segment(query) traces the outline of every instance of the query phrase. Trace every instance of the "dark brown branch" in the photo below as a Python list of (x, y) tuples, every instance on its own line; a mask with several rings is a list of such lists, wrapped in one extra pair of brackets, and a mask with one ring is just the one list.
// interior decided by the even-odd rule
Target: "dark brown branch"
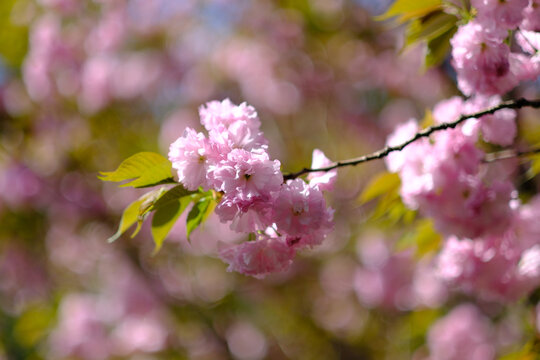
[(525, 107), (540, 108), (540, 99), (534, 100), (529, 100), (522, 98), (520, 99), (503, 102), (500, 104), (480, 112), (460, 116), (456, 121), (431, 126), (424, 129), (415, 134), (412, 138), (397, 146), (388, 146), (376, 152), (351, 159), (339, 161), (325, 167), (313, 169), (314, 168), (305, 168), (299, 171), (283, 175), (285, 180), (296, 178), (305, 174), (316, 172), (326, 172), (338, 168), (348, 166), (352, 166), (378, 159), (382, 159), (392, 152), (400, 151), (410, 144), (422, 138), (428, 137), (435, 132), (455, 127), (466, 120), (492, 114), (501, 109), (519, 109)]

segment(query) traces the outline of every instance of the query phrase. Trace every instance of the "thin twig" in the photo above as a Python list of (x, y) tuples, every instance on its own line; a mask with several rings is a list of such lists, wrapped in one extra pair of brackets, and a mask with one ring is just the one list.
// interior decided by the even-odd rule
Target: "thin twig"
[(540, 153), (540, 148), (533, 148), (535, 149), (530, 149), (522, 151), (512, 150), (507, 150), (486, 154), (486, 156), (483, 160), (484, 163), (489, 163), (497, 161), (520, 157), (531, 155), (538, 154)]
[(313, 169), (314, 168), (305, 168), (299, 171), (283, 175), (285, 180), (296, 178), (305, 174), (316, 172), (326, 172), (338, 168), (348, 166), (352, 166), (378, 159), (382, 159), (392, 152), (400, 151), (410, 144), (422, 138), (428, 137), (435, 132), (455, 127), (466, 120), (473, 118), (478, 118), (486, 115), (490, 115), (501, 109), (519, 109), (525, 107), (540, 108), (540, 99), (534, 100), (529, 100), (523, 98), (504, 102), (500, 104), (480, 112), (460, 116), (456, 121), (431, 126), (424, 129), (415, 134), (412, 138), (397, 146), (387, 146), (376, 152), (351, 159), (339, 161), (325, 167)]

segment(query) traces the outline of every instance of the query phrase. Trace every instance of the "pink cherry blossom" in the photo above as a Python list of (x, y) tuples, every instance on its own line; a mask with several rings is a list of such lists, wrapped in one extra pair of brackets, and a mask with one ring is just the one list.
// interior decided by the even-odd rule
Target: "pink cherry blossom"
[(228, 127), (236, 121), (242, 121), (248, 124), (254, 133), (258, 133), (260, 126), (260, 121), (256, 111), (253, 107), (243, 103), (237, 106), (228, 99), (221, 101), (214, 101), (210, 102), (205, 105), (200, 107), (199, 111), (201, 122), (209, 132), (221, 125)]
[(535, 197), (529, 204), (521, 206), (514, 215), (512, 225), (504, 232), (491, 234), (484, 237), (472, 239), (459, 239), (455, 237), (451, 237), (445, 241), (444, 247), (437, 260), (437, 270), (440, 277), (463, 292), (476, 295), (481, 299), (503, 301), (515, 301), (540, 285), (540, 248), (538, 241), (540, 234), (540, 227), (537, 220), (540, 215), (540, 197)]
[(511, 66), (513, 72), (520, 81), (533, 81), (537, 79), (540, 74), (540, 52), (532, 56), (528, 56), (524, 54), (511, 53), (509, 59)]
[(540, 48), (540, 32), (521, 30), (516, 33), (516, 40), (518, 44), (522, 49), (525, 52), (529, 54), (535, 54)]
[(209, 165), (208, 160), (209, 151), (210, 147), (206, 138), (203, 133), (198, 133), (194, 130), (190, 128), (186, 128), (184, 134), (174, 142), (170, 146), (168, 157), (172, 164), (173, 168), (177, 170), (179, 180), (188, 190), (196, 190), (199, 186), (208, 189), (207, 173)]
[(225, 154), (234, 149), (243, 149), (248, 151), (266, 149), (267, 147), (267, 141), (263, 134), (255, 129), (246, 121), (236, 121), (227, 126), (220, 124), (216, 125), (209, 133), (209, 138), (218, 147), (220, 152)]
[(531, 0), (529, 4), (523, 12), (523, 20), (520, 26), (521, 29), (531, 31), (540, 32), (540, 0)]
[(276, 224), (280, 233), (287, 235), (289, 244), (299, 247), (318, 245), (332, 228), (333, 210), (326, 206), (326, 202), (321, 191), (317, 188), (310, 187), (302, 179), (288, 180), (282, 187), (274, 202), (272, 217)]
[(471, 4), (477, 9), (478, 13), (477, 19), (483, 24), (488, 24), (488, 26), (494, 26), (509, 29), (514, 29), (520, 24), (523, 18), (523, 10), (527, 7), (529, 0), (471, 0)]
[(433, 117), (436, 123), (448, 123), (456, 121), (460, 116), (464, 114), (464, 102), (462, 98), (458, 96), (455, 96), (449, 99), (441, 101), (434, 106), (433, 113)]
[[(475, 128), (480, 131), (484, 140), (491, 143), (503, 146), (507, 146), (512, 144), (517, 134), (516, 115), (516, 111), (511, 109), (502, 109), (491, 115), (485, 115), (478, 119), (472, 119), (467, 122), (467, 126), (471, 129)], [(478, 96), (467, 101), (465, 108), (467, 113), (472, 113), (484, 110), (502, 103), (500, 97), (494, 96), (489, 98)]]
[[(426, 138), (408, 145), (402, 152), (389, 156), (386, 160), (389, 170), (399, 172), (401, 180), (400, 194), (405, 204), (412, 209), (418, 209), (424, 214), (433, 218), (436, 228), (447, 235), (455, 234), (461, 237), (476, 237), (486, 233), (504, 231), (509, 224), (511, 212), (510, 203), (514, 195), (513, 185), (502, 177), (497, 181), (483, 177), (482, 164), (484, 153), (475, 146), (477, 136), (474, 131), (468, 133), (465, 126), (433, 134), (430, 143)], [(445, 122), (458, 115), (463, 104), (459, 98), (454, 98), (435, 107), (434, 115), (437, 122)], [(396, 129), (386, 144), (402, 143), (406, 139), (411, 138), (418, 129), (414, 120)], [(444, 110), (449, 109), (450, 117)]]
[(267, 153), (263, 152), (259, 153), (250, 152), (242, 149), (235, 149), (228, 153), (226, 159), (210, 167), (209, 171), (209, 175), (216, 190), (222, 191), (226, 194), (233, 194), (243, 200), (249, 200), (254, 198), (268, 196), (271, 192), (278, 191), (283, 180), (283, 177), (280, 170), (280, 162), (277, 160), (270, 160)]
[(262, 278), (270, 273), (284, 271), (289, 268), (295, 255), (295, 251), (292, 247), (288, 246), (282, 238), (273, 238), (264, 236), (255, 241), (248, 241), (221, 251), (220, 256), (225, 262), (229, 264), (228, 271), (234, 271), (253, 276), (257, 278)]
[[(385, 159), (386, 167), (392, 172), (398, 172), (402, 170), (406, 164), (410, 164), (412, 168), (420, 168), (423, 155), (429, 148), (429, 141), (423, 137), (417, 141), (412, 143), (400, 151), (390, 153)], [(405, 123), (397, 126), (393, 133), (389, 135), (387, 142), (387, 146), (397, 146), (412, 138), (419, 129), (416, 119), (410, 119)], [(413, 165), (412, 164), (417, 164), (417, 166)]]
[(237, 232), (243, 232), (247, 233), (257, 231), (262, 231), (272, 224), (272, 206), (273, 194), (268, 196), (254, 198), (243, 200), (233, 195), (226, 195), (222, 198), (215, 211), (219, 217), (221, 222), (230, 222), (230, 228)]
[(489, 320), (472, 304), (464, 304), (457, 307), (444, 317), (438, 320), (430, 329), (428, 335), (428, 344), (430, 352), (429, 360), (460, 360), (464, 359), (477, 360), (490, 360), (495, 359), (495, 352), (494, 337)]
[(457, 73), (459, 89), (466, 95), (477, 93), (488, 95), (504, 94), (518, 84), (518, 79), (511, 70), (509, 59), (510, 49), (503, 41), (506, 35), (504, 31), (486, 29), (481, 22), (472, 21), (465, 25), (460, 27), (457, 32), (451, 40), (452, 50), (452, 63)]
[[(329, 171), (323, 172), (318, 172), (310, 173), (307, 178), (309, 182), (309, 185), (313, 187), (317, 186), (320, 190), (325, 191), (330, 191), (333, 189), (337, 176), (337, 168)], [(333, 162), (327, 158), (323, 152), (316, 148), (313, 152), (311, 168), (317, 169), (329, 166), (333, 164)]]

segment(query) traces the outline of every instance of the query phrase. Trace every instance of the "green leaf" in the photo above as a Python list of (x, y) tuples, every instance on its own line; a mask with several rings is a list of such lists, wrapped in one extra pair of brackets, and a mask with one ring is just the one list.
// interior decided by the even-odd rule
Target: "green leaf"
[(191, 210), (188, 215), (186, 222), (186, 228), (188, 240), (189, 240), (190, 234), (200, 225), (204, 222), (214, 209), (217, 204), (215, 199), (210, 195), (203, 197), (197, 202), (196, 202)]
[(161, 184), (174, 182), (172, 171), (172, 164), (168, 159), (159, 154), (151, 152), (140, 152), (123, 161), (115, 171), (109, 172), (101, 172), (99, 178), (104, 181), (120, 182), (121, 181), (131, 180), (119, 186), (130, 186), (138, 188), (143, 187), (153, 186)]
[(193, 193), (194, 195), (198, 192), (186, 190), (181, 184), (170, 189), (161, 196), (153, 205), (150, 211), (155, 211), (152, 221), (151, 231), (155, 245), (154, 254), (156, 254), (160, 249), (164, 240), (176, 222), (178, 218), (185, 210), (194, 199)]
[(156, 254), (160, 249), (164, 240), (180, 216), (194, 199), (189, 195), (179, 199), (171, 200), (164, 205), (160, 205), (155, 212), (152, 221), (151, 232), (154, 240), (155, 248), (152, 254)]
[(124, 211), (121, 218), (120, 222), (119, 227), (116, 233), (108, 239), (108, 242), (111, 243), (118, 239), (120, 236), (134, 224), (137, 222), (139, 214), (139, 209), (145, 199), (139, 199), (129, 205)]
[(153, 205), (151, 211), (158, 210), (163, 207), (166, 207), (172, 203), (176, 202), (180, 199), (198, 193), (197, 191), (191, 191), (184, 188), (183, 185), (177, 185), (164, 193)]
[(161, 188), (149, 192), (145, 194), (138, 199), (127, 206), (122, 215), (118, 229), (116, 233), (108, 239), (109, 244), (116, 240), (133, 225), (137, 222), (137, 227), (131, 237), (133, 238), (138, 233), (145, 218), (157, 199), (159, 199), (164, 192), (165, 188)]
[(40, 305), (35, 305), (28, 309), (18, 317), (15, 325), (13, 331), (14, 338), (22, 345), (29, 347), (34, 346), (48, 334), (55, 318), (54, 311), (50, 308)]
[(382, 195), (387, 194), (393, 191), (397, 193), (400, 185), (400, 180), (399, 175), (394, 173), (385, 172), (380, 174), (370, 181), (360, 196), (360, 201), (364, 203)]
[(442, 0), (396, 0), (393, 4), (385, 13), (381, 15), (376, 17), (376, 20), (385, 20), (394, 17), (399, 16), (398, 22), (402, 23), (415, 18), (421, 17), (429, 13), (442, 8), (443, 3)]
[(441, 36), (454, 27), (458, 19), (453, 15), (447, 14), (441, 11), (437, 11), (417, 20), (412, 21), (407, 28), (406, 35), (405, 46), (408, 46), (418, 41), (425, 40), (432, 40)]
[[(2, 61), (11, 67), (16, 68), (20, 67), (28, 50), (28, 26), (22, 24), (26, 21), (22, 21), (17, 17), (24, 11), (23, 7), (29, 7), (30, 4), (26, 4), (26, 2), (14, 0), (2, 0), (0, 3), (0, 54)], [(18, 21), (16, 25), (12, 20)]]
[(431, 219), (423, 219), (419, 220), (414, 230), (410, 233), (404, 236), (396, 245), (398, 251), (401, 250), (412, 247), (416, 247), (416, 256), (420, 258), (429, 253), (433, 253), (439, 249), (442, 243), (442, 237), (435, 229)]
[(427, 43), (427, 49), (424, 62), (424, 68), (427, 69), (431, 67), (436, 66), (443, 62), (447, 55), (450, 50), (450, 40), (454, 34), (457, 30), (457, 26), (452, 26), (451, 28), (441, 35), (437, 37), (430, 39)]

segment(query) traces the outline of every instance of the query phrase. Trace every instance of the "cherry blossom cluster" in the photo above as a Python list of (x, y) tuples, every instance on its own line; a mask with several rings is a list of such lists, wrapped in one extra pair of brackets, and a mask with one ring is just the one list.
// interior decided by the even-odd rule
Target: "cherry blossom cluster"
[(492, 234), (474, 239), (459, 239), (455, 237), (449, 237), (437, 260), (437, 271), (440, 277), (465, 292), (478, 295), (481, 299), (490, 300), (514, 301), (530, 292), (540, 284), (540, 227), (537, 222), (540, 215), (540, 197), (536, 196), (528, 204), (520, 206), (513, 214), (511, 226), (501, 234)]
[[(413, 143), (400, 152), (390, 154), (385, 160), (390, 171), (399, 173), (402, 183), (400, 191), (404, 204), (432, 218), (436, 227), (446, 238), (443, 248), (436, 261), (436, 268), (438, 276), (452, 286), (470, 294), (474, 294), (484, 299), (503, 301), (513, 301), (530, 292), (540, 284), (540, 228), (535, 220), (540, 216), (540, 198), (536, 198), (523, 205), (517, 198), (517, 192), (511, 179), (515, 163), (511, 161), (489, 164), (483, 163), (485, 154), (476, 144), (481, 133), (484, 141), (500, 145), (506, 145), (512, 143), (516, 133), (514, 110), (504, 109), (494, 114), (468, 120), (457, 128), (436, 133), (430, 137)], [(473, 113), (500, 100), (494, 97), (488, 101), (473, 98), (465, 101), (457, 97), (438, 103), (433, 112), (434, 120), (438, 123), (454, 120), (464, 113)], [(412, 137), (419, 129), (416, 121), (411, 120), (396, 129), (388, 141), (388, 145), (397, 145)]]
[[(540, 214), (540, 201), (537, 197), (525, 205), (519, 202), (513, 180), (516, 162), (510, 161), (487, 164), (483, 161), (486, 154), (478, 144), (479, 139), (499, 147), (512, 146), (517, 135), (516, 112), (510, 109), (502, 109), (493, 114), (467, 120), (457, 127), (433, 134), (411, 144), (399, 153), (392, 153), (385, 159), (388, 169), (399, 174), (401, 179), (400, 194), (405, 204), (433, 219), (436, 228), (446, 237), (442, 251), (436, 259), (436, 274), (452, 286), (484, 299), (504, 301), (513, 301), (530, 292), (540, 284), (540, 229), (533, 219)], [(497, 0), (474, 0), (470, 3), (477, 11), (474, 19), (460, 27), (452, 39), (452, 64), (456, 70), (459, 89), (470, 98), (453, 97), (436, 105), (432, 112), (435, 124), (454, 122), (462, 115), (471, 114), (495, 106), (501, 102), (500, 96), (512, 89), (522, 81), (536, 79), (540, 74), (540, 0), (501, 1)], [(421, 129), (413, 118), (397, 128), (387, 141), (390, 146), (400, 145), (412, 137)], [(522, 52), (513, 52), (508, 45), (509, 35), (514, 37)]]
[[(320, 244), (333, 227), (333, 210), (327, 206), (322, 191), (331, 189), (337, 175), (336, 171), (311, 175), (306, 182), (300, 178), (284, 182), (279, 160), (271, 160), (267, 152), (267, 141), (260, 129), (261, 124), (255, 109), (245, 103), (236, 106), (227, 99), (221, 102), (217, 101), (210, 102), (200, 108), (200, 121), (208, 132), (208, 136), (191, 128), (186, 128), (184, 134), (170, 145), (169, 158), (177, 172), (179, 181), (189, 190), (212, 189), (223, 195), (215, 210), (221, 221), (230, 223), (231, 229), (237, 232), (256, 234), (256, 239), (222, 250), (220, 255), (229, 265), (228, 270), (258, 277), (288, 268), (298, 250)], [(315, 150), (313, 156), (314, 166), (323, 166), (331, 163), (320, 150)]]
[[(477, 12), (475, 19), (460, 27), (451, 41), (452, 49), (452, 63), (457, 73), (458, 88), (466, 95), (481, 94), (486, 96), (506, 93), (524, 80), (533, 80), (540, 75), (540, 56), (538, 52), (540, 41), (540, 1), (536, 0), (471, 0)], [(513, 52), (507, 44), (509, 35), (515, 32), (516, 39), (524, 53)]]
[[(445, 235), (473, 238), (489, 233), (498, 233), (506, 229), (510, 222), (516, 192), (511, 181), (511, 171), (503, 167), (487, 167), (482, 163), (485, 153), (475, 145), (481, 131), (484, 140), (500, 144), (508, 144), (512, 142), (516, 133), (515, 118), (515, 110), (504, 109), (492, 115), (483, 116), (479, 119), (471, 119), (458, 128), (435, 133), (430, 139), (424, 138), (411, 144), (400, 152), (390, 154), (386, 159), (387, 166), (390, 171), (399, 173), (402, 183), (400, 192), (404, 202), (409, 208), (417, 209), (434, 220), (436, 228)], [(485, 102), (474, 99), (464, 101), (458, 96), (437, 104), (433, 112), (434, 120), (439, 124), (457, 119), (462, 113), (470, 113), (485, 108)], [(420, 129), (415, 120), (411, 119), (406, 123), (398, 127), (388, 140), (388, 145), (393, 146), (398, 145), (411, 138)], [(499, 101), (494, 97), (489, 103)]]

